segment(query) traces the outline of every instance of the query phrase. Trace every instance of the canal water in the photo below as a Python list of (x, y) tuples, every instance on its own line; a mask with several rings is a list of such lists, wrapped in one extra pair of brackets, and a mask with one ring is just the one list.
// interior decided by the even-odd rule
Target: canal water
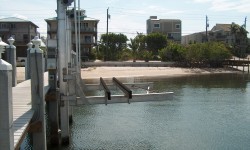
[[(58, 148), (65, 150), (82, 150), (86, 149), (93, 150), (164, 150), (221, 150), (250, 149), (250, 76), (239, 74), (217, 74), (213, 75), (198, 75), (160, 79), (129, 79), (130, 81), (141, 82), (154, 82), (154, 90), (159, 92), (170, 91), (174, 91), (174, 99), (161, 102), (145, 102), (126, 104), (95, 105), (89, 106), (74, 107), (73, 123), (71, 127), (70, 144), (69, 146)], [(101, 92), (96, 92), (97, 96)], [(53, 150), (56, 148), (48, 148)], [(140, 92), (140, 89), (135, 92)]]
[(145, 80), (154, 82), (154, 89), (161, 92), (170, 91), (174, 91), (174, 99), (161, 102), (148, 102), (125, 104), (98, 105), (79, 107), (74, 108), (73, 124), (71, 128), (70, 146), (62, 148), (66, 150), (73, 149), (79, 150), (82, 149), (104, 149), (111, 150), (124, 149), (133, 150), (148, 149), (152, 150), (157, 149), (162, 150), (166, 149), (173, 150), (209, 150), (213, 149), (217, 150), (228, 149), (226, 150), (245, 149), (250, 149), (250, 87), (249, 76), (240, 74), (219, 74), (215, 75), (205, 75)]

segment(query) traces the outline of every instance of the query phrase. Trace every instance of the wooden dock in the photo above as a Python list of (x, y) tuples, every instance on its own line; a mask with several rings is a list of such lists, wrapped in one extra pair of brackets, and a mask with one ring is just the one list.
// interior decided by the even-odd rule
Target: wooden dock
[[(249, 58), (247, 59), (235, 59), (225, 60), (224, 62), (224, 66), (225, 66), (237, 69), (244, 72), (248, 72), (249, 74), (250, 70), (250, 62)], [(246, 66), (246, 70), (245, 68)]]
[[(29, 126), (30, 121), (34, 113), (34, 112), (31, 108), (31, 85), (30, 80), (27, 80), (23, 82), (18, 84), (17, 86), (12, 88), (13, 102), (13, 118), (14, 138), (14, 145), (15, 149), (18, 149), (24, 138), (27, 132), (28, 132)], [(49, 90), (48, 81), (48, 75), (46, 72), (44, 75), (44, 95)]]

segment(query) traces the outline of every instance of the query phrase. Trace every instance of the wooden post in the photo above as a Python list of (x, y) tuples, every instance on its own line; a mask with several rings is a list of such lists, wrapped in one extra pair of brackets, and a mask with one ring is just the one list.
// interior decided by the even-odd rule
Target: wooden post
[(0, 58), (0, 149), (13, 150), (14, 148), (14, 140), (13, 121), (12, 94), (12, 66)]
[(30, 70), (30, 50), (32, 49), (32, 45), (34, 45), (30, 42), (26, 45), (28, 46), (27, 53), (27, 58), (25, 64), (25, 80), (27, 80), (31, 78), (30, 75), (31, 77)]
[(240, 57), (238, 61), (236, 61), (236, 67), (238, 70), (238, 66), (239, 64), (238, 63), (240, 59)]
[(44, 88), (44, 71), (43, 60), (44, 62), (43, 56), (43, 52), (39, 47), (41, 40), (36, 36), (32, 41), (35, 46), (35, 48), (31, 49), (30, 52), (31, 82), (32, 102), (32, 108), (35, 112), (31, 121), (31, 127), (33, 139), (33, 149), (40, 149), (45, 150), (47, 149), (46, 136), (45, 112)]
[(232, 69), (235, 64), (235, 57), (232, 64)]
[(15, 87), (17, 83), (16, 74), (16, 48), (13, 44), (15, 40), (11, 37), (8, 40), (8, 41), (10, 45), (8, 46), (7, 47), (7, 52), (6, 50), (7, 58), (7, 62), (9, 63), (13, 66), (12, 69), (12, 87)]
[(249, 61), (249, 57), (248, 59), (248, 64), (247, 62), (248, 66), (248, 75), (249, 73), (249, 64), (250, 66)]

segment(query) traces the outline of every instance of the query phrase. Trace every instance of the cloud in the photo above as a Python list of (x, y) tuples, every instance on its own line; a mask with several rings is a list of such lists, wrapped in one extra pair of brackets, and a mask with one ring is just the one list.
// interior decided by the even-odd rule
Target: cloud
[(147, 12), (149, 12), (150, 15), (152, 13), (150, 12), (155, 12), (155, 13), (163, 15), (178, 14), (184, 13), (184, 11), (182, 10), (176, 10), (168, 9), (164, 7), (158, 6), (150, 6), (144, 10)]
[(109, 5), (110, 5), (119, 1), (120, 0), (106, 0), (105, 2)]
[(238, 1), (232, 0), (193, 0), (194, 3), (208, 3), (211, 5), (209, 6), (208, 6), (210, 10), (219, 12), (220, 11), (235, 11), (239, 12), (246, 13), (250, 12), (250, 5), (249, 0), (236, 0)]
[(198, 3), (205, 3), (213, 1), (211, 0), (193, 0), (193, 2)]

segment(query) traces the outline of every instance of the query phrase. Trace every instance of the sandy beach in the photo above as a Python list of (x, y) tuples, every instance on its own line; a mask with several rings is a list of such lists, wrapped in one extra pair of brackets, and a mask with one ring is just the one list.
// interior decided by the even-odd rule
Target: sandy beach
[[(240, 71), (228, 68), (218, 68), (214, 69), (210, 68), (184, 68), (164, 67), (90, 67), (88, 68), (82, 68), (81, 73), (81, 77), (84, 79), (96, 79), (101, 77), (105, 78), (120, 77), (170, 77), (188, 75), (201, 74), (222, 73), (236, 73)], [(20, 82), (24, 80), (25, 78), (25, 67), (17, 67), (17, 81)]]
[(122, 77), (169, 77), (186, 75), (201, 74), (222, 73), (234, 73), (239, 72), (233, 69), (227, 68), (215, 68), (217, 69), (209, 68), (184, 68), (164, 67), (95, 67), (88, 67), (90, 68), (85, 68), (81, 70), (82, 72), (81, 77), (84, 79), (98, 78), (103, 77), (103, 78)]

